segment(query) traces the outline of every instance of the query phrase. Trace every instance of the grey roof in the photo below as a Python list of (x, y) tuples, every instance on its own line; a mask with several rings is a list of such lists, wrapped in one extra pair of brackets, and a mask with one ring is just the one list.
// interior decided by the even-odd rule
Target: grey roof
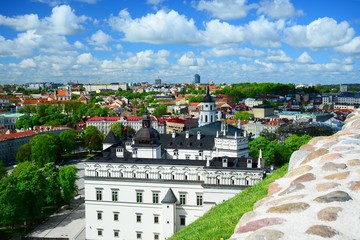
[[(190, 129), (189, 132), (191, 134), (197, 134), (198, 131), (200, 131), (202, 135), (212, 136), (216, 136), (217, 132), (221, 133), (221, 126), (222, 122), (220, 121), (215, 121), (217, 122), (210, 123), (205, 125), (201, 127), (195, 128)], [(236, 131), (238, 136), (241, 136), (242, 132), (242, 130), (232, 125), (228, 124), (227, 135), (231, 135), (234, 136)], [(180, 134), (185, 134), (185, 132), (181, 132)]]
[(105, 138), (103, 142), (104, 143), (109, 143), (114, 144), (122, 142), (115, 136), (115, 135), (111, 129)]
[(169, 189), (165, 196), (161, 202), (162, 203), (168, 203), (173, 204), (177, 202), (178, 201), (176, 197), (171, 188), (169, 188)]
[(160, 141), (164, 149), (191, 149), (206, 150), (213, 149), (214, 145), (214, 136), (208, 136), (201, 134), (200, 140), (197, 139), (197, 132), (194, 133), (196, 134), (189, 134), (189, 139), (188, 137), (187, 139), (185, 134), (177, 134), (175, 138), (171, 137), (173, 136), (169, 134), (161, 134), (160, 137)]

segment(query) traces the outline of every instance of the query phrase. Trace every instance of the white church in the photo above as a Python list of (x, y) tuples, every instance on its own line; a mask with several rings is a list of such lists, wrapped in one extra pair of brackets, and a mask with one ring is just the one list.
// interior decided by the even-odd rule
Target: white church
[(216, 121), (215, 103), (208, 90), (201, 105), (199, 127), (185, 132), (169, 134), (159, 134), (151, 125), (150, 116), (143, 116), (142, 127), (130, 141), (120, 142), (111, 131), (107, 136), (103, 145), (103, 151), (85, 163), (85, 200), (86, 222), (86, 239), (156, 240), (169, 238), (178, 230), (194, 221), (215, 205), (233, 197), (247, 187), (254, 184), (263, 179), (264, 175), (264, 164), (261, 158), (255, 160), (248, 156), (248, 139), (243, 137), (240, 129), (220, 121)]

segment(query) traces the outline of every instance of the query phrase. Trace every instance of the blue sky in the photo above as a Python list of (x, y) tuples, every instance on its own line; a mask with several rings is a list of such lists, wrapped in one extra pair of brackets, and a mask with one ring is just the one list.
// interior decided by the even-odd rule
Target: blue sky
[(193, 83), (194, 74), (200, 74), (202, 82), (228, 83), (247, 82), (267, 82), (321, 84), (348, 83), (360, 83), (360, 0), (315, 0), (264, 0), (258, 1), (242, 0), (17, 0), (2, 0), (0, 11), (0, 83), (21, 83), (51, 81), (65, 83), (69, 81), (84, 83), (136, 82), (143, 81), (153, 83), (156, 78), (173, 83)]

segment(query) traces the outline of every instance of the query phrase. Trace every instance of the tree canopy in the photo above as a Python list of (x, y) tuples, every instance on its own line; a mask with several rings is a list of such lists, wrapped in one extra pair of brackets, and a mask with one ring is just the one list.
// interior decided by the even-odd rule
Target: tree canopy
[(102, 144), (104, 136), (103, 135), (95, 126), (89, 126), (84, 130), (83, 134), (83, 138), (85, 145), (85, 146), (90, 152), (95, 151), (97, 151), (102, 149)]
[(49, 133), (45, 134), (39, 134), (31, 138), (30, 142), (29, 143), (31, 146), (31, 157), (32, 161), (36, 162), (40, 166), (44, 166), (46, 162), (47, 163), (59, 163), (61, 159), (62, 148), (61, 147), (61, 141), (58, 135), (56, 134), (52, 134)]
[(35, 163), (27, 161), (18, 164), (14, 169), (9, 176), (5, 176), (0, 182), (0, 224), (8, 226), (12, 226), (16, 224), (22, 224), (25, 222), (37, 222), (47, 216), (44, 216), (43, 211), (45, 207), (54, 205), (59, 206), (64, 202), (69, 202), (73, 197), (76, 192), (76, 170), (74, 166), (61, 167), (58, 169), (54, 163), (47, 163), (44, 167), (40, 167)]
[(65, 153), (70, 153), (76, 149), (77, 147), (77, 132), (73, 129), (69, 129), (60, 133), (59, 136), (60, 139), (62, 144), (62, 148)]

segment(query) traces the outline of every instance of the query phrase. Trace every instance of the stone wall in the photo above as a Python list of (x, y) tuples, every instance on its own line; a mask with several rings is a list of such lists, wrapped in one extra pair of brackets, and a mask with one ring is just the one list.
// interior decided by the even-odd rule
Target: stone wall
[(307, 144), (301, 147), (299, 151), (294, 152), (291, 158), (288, 172), (283, 178), (279, 179), (269, 186), (268, 196), (256, 203), (253, 210), (243, 215), (230, 239), (249, 240), (262, 239), (266, 240), (285, 239), (322, 239), (326, 238), (333, 239), (360, 239), (360, 110), (349, 115), (342, 130), (331, 136), (314, 138)]

